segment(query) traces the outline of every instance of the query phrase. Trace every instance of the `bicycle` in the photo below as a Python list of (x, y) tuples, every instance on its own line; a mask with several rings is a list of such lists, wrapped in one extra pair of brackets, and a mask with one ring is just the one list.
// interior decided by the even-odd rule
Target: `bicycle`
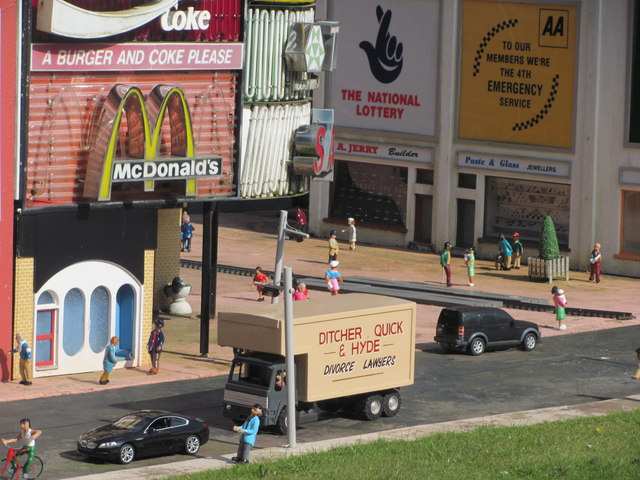
[[(8, 453), (6, 458), (0, 461), (0, 478), (10, 480), (16, 479), (16, 480), (21, 478), (19, 472), (24, 469), (18, 457), (26, 453), (24, 449), (17, 450), (11, 447), (8, 447)], [(44, 463), (40, 457), (35, 456), (31, 465), (30, 471), (28, 473), (28, 479), (36, 479), (41, 475), (44, 467)], [(15, 460), (15, 469), (14, 471), (13, 461)]]

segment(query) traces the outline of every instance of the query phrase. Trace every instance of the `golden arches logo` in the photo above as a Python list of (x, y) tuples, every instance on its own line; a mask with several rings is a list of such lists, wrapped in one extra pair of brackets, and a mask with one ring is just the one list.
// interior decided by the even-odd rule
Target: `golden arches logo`
[[(110, 200), (112, 183), (117, 182), (144, 181), (144, 192), (153, 191), (155, 178), (171, 179), (186, 178), (186, 196), (197, 195), (196, 177), (217, 175), (220, 168), (220, 157), (201, 159), (194, 159), (195, 147), (191, 118), (187, 101), (181, 89), (175, 86), (158, 85), (153, 88), (146, 100), (139, 87), (117, 84), (110, 91), (104, 103), (97, 126), (96, 141), (89, 155), (84, 191), (84, 196), (88, 199), (103, 201)], [(171, 157), (167, 159), (158, 159), (158, 151), (160, 146), (163, 120), (168, 113), (169, 119), (171, 143)], [(125, 158), (116, 159), (119, 136), (124, 114), (126, 114), (127, 133)], [(173, 163), (178, 174), (157, 175), (157, 166), (163, 165), (163, 171), (169, 171), (168, 163)], [(195, 161), (205, 166), (212, 164), (211, 168), (200, 168)], [(136, 166), (133, 170), (140, 174), (131, 174), (131, 165)], [(153, 125), (149, 119), (155, 119)]]

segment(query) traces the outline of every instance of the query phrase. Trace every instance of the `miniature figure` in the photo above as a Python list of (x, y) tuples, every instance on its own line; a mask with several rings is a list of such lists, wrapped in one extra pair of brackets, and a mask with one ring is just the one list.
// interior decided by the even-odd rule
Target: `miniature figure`
[(165, 339), (164, 334), (161, 329), (164, 327), (164, 320), (158, 317), (155, 321), (155, 326), (150, 335), (147, 345), (148, 352), (151, 358), (151, 368), (148, 373), (155, 376), (159, 370), (159, 361)]
[(443, 269), (443, 277), (446, 273), (446, 281), (447, 287), (453, 286), (452, 279), (450, 262), (451, 258), (451, 253), (450, 253), (452, 246), (450, 242), (445, 242), (442, 254), (441, 255), (440, 262)]
[(640, 380), (640, 347), (635, 350), (638, 362), (638, 367), (636, 371), (635, 375), (631, 376), (631, 378), (638, 380)]
[(511, 268), (512, 252), (513, 254), (512, 248), (509, 242), (505, 237), (504, 234), (500, 234), (499, 239), (500, 237), (499, 249), (503, 256), (503, 260), (504, 270), (509, 271)]
[(468, 286), (473, 287), (474, 285), (474, 269), (475, 261), (474, 248), (475, 247), (471, 246), (466, 249), (464, 257), (465, 263), (467, 265), (468, 277)]
[(21, 378), (20, 384), (27, 386), (32, 386), (32, 351), (31, 349), (25, 340), (23, 335), (17, 333), (15, 337), (17, 344), (15, 349), (10, 350), (10, 353), (14, 354), (19, 352), (20, 357), (19, 364), (19, 370)]
[(353, 251), (356, 247), (356, 239), (357, 239), (355, 223), (355, 219), (351, 217), (349, 217), (347, 221), (348, 227), (349, 225), (348, 229), (344, 229), (340, 231), (343, 233), (347, 231), (349, 232), (349, 242), (350, 244), (349, 249)]
[(551, 291), (553, 295), (553, 301), (556, 308), (556, 319), (558, 322), (558, 330), (564, 330), (567, 328), (563, 321), (566, 315), (565, 309), (567, 302), (564, 291), (556, 286), (554, 286)]
[[(255, 267), (255, 274), (252, 280), (251, 287), (254, 287), (254, 282), (265, 283), (268, 281), (268, 276), (265, 274), (260, 266)], [(264, 300), (264, 295), (263, 293), (264, 287), (259, 285), (255, 285), (258, 293), (259, 297), (257, 301), (262, 303)]]
[(106, 346), (103, 362), (103, 373), (99, 381), (99, 385), (105, 385), (109, 383), (109, 378), (110, 374), (117, 363), (117, 359), (115, 354), (116, 348), (119, 342), (119, 338), (116, 336), (111, 337), (109, 345)]
[(513, 269), (520, 269), (521, 263), (521, 259), (523, 252), (523, 245), (520, 241), (520, 236), (517, 232), (513, 234), (514, 241), (513, 248)]
[(338, 295), (340, 289), (339, 282), (343, 284), (343, 279), (341, 275), (337, 270), (339, 263), (337, 260), (334, 260), (329, 263), (330, 269), (325, 274), (325, 279), (327, 282), (327, 286), (330, 291), (332, 296)]
[(591, 252), (589, 261), (590, 263), (590, 274), (589, 281), (593, 281), (595, 277), (596, 283), (600, 282), (601, 263), (602, 255), (601, 250), (601, 246), (599, 243), (595, 243), (593, 252)]
[(302, 300), (306, 300), (308, 299), (307, 295), (307, 291), (306, 284), (302, 282), (297, 286), (293, 294), (293, 300), (295, 301)]
[[(296, 225), (297, 229), (304, 233), (308, 233), (308, 228), (307, 217), (304, 211), (300, 208), (298, 208), (296, 214)], [(304, 241), (304, 236), (296, 235), (298, 244)]]
[(181, 233), (180, 237), (182, 243), (181, 252), (191, 252), (191, 240), (193, 236), (193, 232), (195, 228), (190, 221), (190, 218), (188, 214), (183, 214), (183, 219), (181, 227)]
[(260, 424), (260, 417), (262, 414), (262, 406), (255, 403), (251, 410), (251, 414), (241, 426), (234, 426), (233, 431), (242, 435), (241, 436), (237, 453), (237, 456), (232, 458), (235, 463), (245, 464), (249, 463), (250, 453), (251, 448), (255, 443), (256, 436), (258, 432)]
[(339, 246), (336, 238), (337, 234), (337, 230), (330, 230), (329, 247), (329, 262), (333, 261), (337, 261), (338, 254), (339, 250)]
[[(12, 439), (0, 439), (5, 446), (12, 443), (16, 443), (22, 440), (24, 446), (15, 454), (18, 456), (27, 455), (27, 460), (23, 468), (24, 473), (23, 478), (28, 479), (31, 466), (36, 455), (36, 444), (35, 440), (40, 437), (43, 431), (39, 430), (31, 429), (31, 422), (29, 418), (25, 417), (20, 420), (20, 430), (16, 437)], [(12, 459), (12, 471), (6, 473), (10, 474), (7, 478), (11, 478), (13, 474), (17, 469), (16, 458)]]

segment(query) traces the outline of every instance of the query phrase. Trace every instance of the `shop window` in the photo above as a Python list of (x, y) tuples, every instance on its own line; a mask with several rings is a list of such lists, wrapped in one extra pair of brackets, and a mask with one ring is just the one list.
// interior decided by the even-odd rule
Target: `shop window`
[(468, 189), (476, 189), (476, 181), (477, 177), (475, 174), (459, 173), (458, 176), (458, 187)]
[(623, 191), (622, 226), (622, 253), (640, 255), (640, 192), (627, 191)]
[(357, 223), (381, 224), (395, 226), (404, 228), (406, 217), (407, 189), (407, 168), (354, 162), (337, 162), (336, 166), (334, 188), (330, 213), (331, 217), (345, 219), (349, 217), (354, 217)]
[(422, 184), (433, 185), (434, 181), (434, 171), (431, 169), (416, 169), (416, 184)]
[(110, 302), (109, 293), (106, 288), (101, 286), (96, 288), (91, 295), (90, 299), (89, 342), (90, 346), (93, 352), (97, 353), (104, 350), (109, 341), (109, 332)]
[(547, 215), (551, 216), (555, 224), (558, 241), (561, 246), (568, 246), (569, 230), (570, 202), (570, 185), (491, 177), (487, 177), (486, 185), (484, 237), (496, 237), (501, 233), (510, 236), (517, 231), (523, 240), (539, 241), (544, 219)]
[(78, 353), (82, 348), (84, 341), (84, 319), (85, 313), (84, 296), (78, 288), (73, 288), (65, 296), (64, 303), (62, 329), (62, 346), (64, 351), (67, 356), (72, 356)]

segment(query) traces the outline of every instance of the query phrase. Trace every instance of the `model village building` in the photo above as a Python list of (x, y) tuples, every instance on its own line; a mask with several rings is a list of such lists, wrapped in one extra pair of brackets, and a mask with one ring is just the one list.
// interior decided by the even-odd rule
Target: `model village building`
[[(179, 274), (179, 237), (182, 205), (186, 202), (215, 203), (243, 198), (288, 196), (308, 192), (310, 175), (298, 173), (290, 166), (296, 129), (313, 132), (319, 128), (311, 107), (311, 93), (318, 85), (318, 73), (333, 66), (331, 50), (338, 30), (336, 24), (315, 23), (315, 1), (244, 2), (240, 0), (153, 1), (143, 0), (49, 0), (10, 2), (2, 0), (0, 14), (4, 33), (23, 31), (21, 43), (12, 38), (15, 52), (3, 44), (3, 82), (13, 73), (11, 104), (3, 94), (3, 120), (9, 117), (15, 129), (15, 150), (2, 148), (2, 165), (15, 169), (15, 175), (3, 171), (3, 220), (14, 233), (13, 260), (5, 257), (13, 242), (3, 229), (3, 266), (14, 264), (12, 309), (5, 308), (0, 335), (4, 379), (16, 375), (17, 361), (11, 362), (12, 337), (19, 332), (33, 348), (34, 377), (100, 370), (105, 347), (113, 335), (120, 337), (117, 355), (125, 366), (138, 366), (147, 361), (145, 346), (155, 314), (168, 304), (162, 288)], [(301, 169), (307, 172), (314, 159), (300, 155)], [(11, 289), (10, 273), (2, 281)], [(13, 190), (15, 202), (5, 194)]]
[(633, 0), (532, 1), (428, 0), (327, 0), (325, 14), (340, 24), (337, 69), (327, 76), (322, 102), (335, 113), (335, 181), (330, 184), (312, 182), (310, 200), (310, 231), (322, 236), (351, 217), (356, 219), (359, 242), (402, 247), (427, 245), (439, 252), (446, 240), (459, 247), (476, 246), (479, 258), (495, 258), (500, 233), (510, 239), (517, 231), (525, 247), (524, 257), (536, 256), (543, 218), (549, 214), (554, 220), (562, 253), (569, 256), (572, 269), (585, 271), (594, 242), (603, 244), (603, 272), (640, 277), (640, 110), (639, 28), (640, 2)]
[(130, 366), (140, 365), (154, 314), (167, 304), (161, 289), (178, 273), (180, 211), (185, 201), (216, 205), (220, 202), (301, 195), (309, 192), (310, 232), (321, 237), (350, 217), (357, 219), (358, 241), (380, 245), (440, 248), (446, 240), (462, 247), (475, 244), (479, 257), (492, 258), (497, 250), (497, 235), (519, 233), (527, 255), (535, 256), (542, 221), (548, 214), (554, 219), (561, 247), (575, 269), (584, 269), (594, 241), (603, 244), (603, 272), (640, 277), (640, 85), (638, 23), (640, 4), (637, 0), (514, 1), (456, 0), (331, 0), (306, 1), (196, 0), (109, 0), (0, 0), (0, 80), (4, 94), (0, 97), (0, 256), (0, 370), (5, 380), (16, 370), (8, 353), (17, 331), (34, 347), (34, 377), (100, 370), (104, 346), (112, 334), (121, 337), (119, 356)]

